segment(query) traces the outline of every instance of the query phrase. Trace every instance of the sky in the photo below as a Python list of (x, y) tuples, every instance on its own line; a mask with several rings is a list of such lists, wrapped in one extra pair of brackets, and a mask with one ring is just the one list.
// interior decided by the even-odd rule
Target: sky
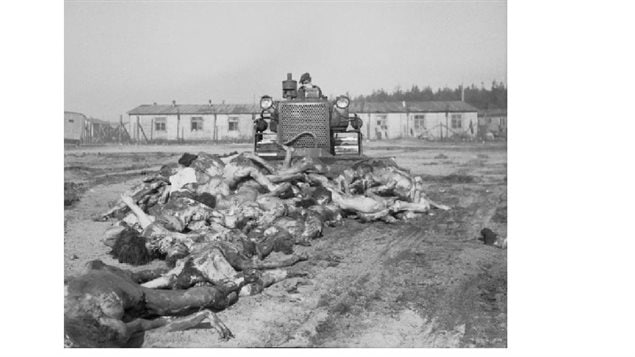
[(507, 82), (507, 1), (336, 2), (260, 1), (256, 2), (166, 1), (67, 1), (65, 5), (64, 34), (64, 110), (81, 112), (89, 116), (114, 121), (139, 104), (169, 104), (174, 100), (180, 104), (232, 103), (255, 103), (263, 94), (281, 98), (281, 82), (290, 72), (297, 81), (303, 72), (310, 72), (314, 83), (319, 85), (325, 94), (331, 96), (348, 93), (352, 96), (371, 93), (375, 89), (395, 90), (398, 86), (406, 90), (414, 84), (433, 88), (484, 83), (488, 88), (493, 80)]

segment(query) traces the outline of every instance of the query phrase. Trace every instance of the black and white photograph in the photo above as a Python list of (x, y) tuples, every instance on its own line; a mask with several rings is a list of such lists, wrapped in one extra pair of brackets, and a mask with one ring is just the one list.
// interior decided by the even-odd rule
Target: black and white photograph
[(64, 14), (64, 347), (507, 347), (507, 1), (326, 3), (306, 2), (99, 2), (66, 0)]
[(591, 0), (32, 0), (0, 2), (3, 53), (0, 71), (3, 105), (2, 174), (2, 355), (193, 356), (294, 355), (567, 356), (630, 356), (635, 310), (632, 205), (635, 200), (632, 138), (635, 128), (630, 108), (635, 80), (634, 7), (628, 0)]

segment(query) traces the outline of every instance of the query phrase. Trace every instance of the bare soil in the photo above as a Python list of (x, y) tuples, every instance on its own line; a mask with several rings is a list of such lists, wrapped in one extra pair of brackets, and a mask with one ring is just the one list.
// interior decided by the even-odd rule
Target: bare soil
[[(371, 156), (394, 156), (399, 164), (424, 177), (430, 198), (453, 207), (449, 212), (437, 211), (410, 222), (362, 224), (348, 219), (342, 226), (330, 228), (310, 247), (297, 247), (297, 251), (307, 251), (312, 258), (291, 268), (309, 273), (308, 277), (290, 279), (274, 285), (259, 295), (242, 299), (219, 315), (236, 337), (222, 342), (213, 331), (205, 326), (185, 331), (166, 333), (149, 332), (134, 341), (132, 345), (146, 347), (507, 347), (507, 251), (483, 244), (477, 240), (480, 230), (487, 227), (503, 237), (507, 237), (507, 159), (505, 143), (430, 143), (405, 141), (368, 142), (365, 153)], [(221, 153), (250, 150), (250, 145), (233, 144), (212, 146), (121, 146), (77, 148), (65, 152), (65, 216), (65, 276), (79, 273), (85, 262), (96, 259), (128, 269), (137, 269), (112, 260), (100, 240), (110, 222), (94, 222), (91, 218), (107, 209), (124, 190), (139, 180), (144, 173), (176, 160), (184, 152), (196, 153), (202, 151)], [(151, 267), (162, 266), (163, 262), (153, 261)]]

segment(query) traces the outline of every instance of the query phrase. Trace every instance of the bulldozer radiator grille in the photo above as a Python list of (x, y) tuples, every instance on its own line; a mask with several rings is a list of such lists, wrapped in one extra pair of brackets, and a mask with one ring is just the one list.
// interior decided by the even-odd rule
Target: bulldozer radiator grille
[(328, 102), (316, 102), (314, 103), (280, 103), (279, 108), (279, 121), (278, 132), (283, 143), (287, 142), (303, 132), (309, 132), (315, 135), (315, 138), (309, 135), (302, 135), (298, 139), (293, 141), (290, 145), (298, 148), (315, 148), (317, 139), (317, 147), (330, 151), (330, 129), (329, 127), (330, 119)]

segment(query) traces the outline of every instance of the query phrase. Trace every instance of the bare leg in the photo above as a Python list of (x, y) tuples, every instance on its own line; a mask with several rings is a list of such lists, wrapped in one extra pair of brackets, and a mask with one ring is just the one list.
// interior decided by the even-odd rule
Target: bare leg
[(197, 326), (204, 322), (209, 322), (213, 328), (217, 331), (222, 339), (227, 339), (235, 337), (229, 329), (212, 311), (207, 310), (203, 310), (190, 315), (169, 320), (156, 332), (161, 331), (169, 332), (186, 330)]
[(415, 202), (397, 201), (393, 204), (391, 208), (395, 211), (404, 211), (404, 210), (423, 213), (429, 211), (430, 207), (434, 207), (438, 209), (444, 210), (448, 210), (452, 209), (448, 206), (441, 204), (435, 202), (426, 198), (422, 195), (419, 202)]
[(388, 193), (392, 191), (395, 187), (397, 182), (393, 181), (388, 184), (378, 186), (369, 188), (366, 191), (367, 194), (375, 194)]
[(271, 173), (277, 172), (276, 171), (276, 169), (263, 159), (260, 157), (252, 153), (248, 152), (245, 152), (241, 154), (245, 158), (249, 159), (254, 162), (259, 164), (269, 171)]
[(330, 180), (325, 176), (319, 174), (309, 173), (305, 175), (308, 183), (316, 184), (320, 185), (334, 194), (341, 195), (345, 194), (344, 193), (337, 183), (335, 183)]
[(261, 185), (267, 188), (270, 192), (274, 192), (279, 187), (272, 182), (264, 175), (261, 172), (254, 168), (250, 168), (249, 172), (249, 176), (250, 176)]
[(130, 335), (139, 332), (157, 329), (156, 332), (169, 332), (186, 330), (197, 326), (204, 322), (209, 322), (213, 328), (217, 331), (222, 339), (226, 339), (233, 338), (234, 336), (227, 326), (211, 311), (207, 310), (204, 310), (182, 317), (173, 318), (161, 317), (152, 320), (138, 319), (126, 323), (127, 330)]
[(157, 289), (166, 288), (173, 284), (177, 276), (170, 273), (166, 273), (165, 275), (158, 277), (154, 279), (141, 284), (142, 287), (153, 289)]
[(99, 221), (105, 221), (112, 217), (116, 216), (118, 214), (124, 214), (127, 207), (126, 205), (120, 202), (119, 202), (112, 208), (106, 212), (94, 218), (94, 220)]
[(160, 198), (158, 202), (161, 204), (166, 204), (169, 198), (169, 189), (165, 189), (162, 193)]
[(268, 270), (262, 273), (262, 281), (265, 288), (270, 286), (276, 283), (288, 278), (299, 277), (306, 277), (308, 274), (305, 272), (291, 272), (287, 270), (279, 269), (272, 270)]
[(285, 170), (289, 169), (291, 165), (292, 155), (292, 154), (294, 151), (294, 149), (293, 148), (288, 146), (282, 145), (286, 153), (285, 154), (285, 158), (283, 164), (282, 169)]
[(273, 183), (287, 182), (297, 180), (301, 180), (305, 178), (304, 174), (300, 173), (294, 173), (290, 174), (268, 175), (266, 175), (266, 178), (270, 180)]
[(105, 264), (100, 260), (94, 260), (87, 262), (84, 268), (84, 273), (96, 270), (104, 270), (123, 278), (132, 280), (133, 282), (138, 283), (142, 281), (147, 281), (155, 278), (160, 276), (165, 273), (166, 273), (166, 269), (160, 268), (143, 270), (136, 272), (131, 271), (112, 266)]
[(161, 276), (161, 275), (166, 273), (166, 269), (160, 268), (155, 269), (145, 270), (144, 270), (136, 272), (132, 272), (132, 279), (137, 283), (139, 283), (146, 282)]
[(441, 204), (431, 200), (426, 197), (421, 197), (420, 201), (421, 201), (425, 200), (429, 205), (438, 209), (445, 210), (450, 210), (451, 208), (449, 206)]
[(385, 217), (389, 216), (389, 212), (388, 208), (377, 212), (371, 213), (369, 213), (357, 212), (357, 216), (359, 217), (362, 222), (370, 222), (382, 219)]
[(229, 173), (229, 179), (227, 183), (228, 185), (233, 187), (237, 182), (246, 177), (250, 177), (252, 178), (261, 185), (265, 187), (270, 191), (276, 191), (277, 185), (273, 184), (268, 178), (257, 169), (253, 167), (247, 166), (245, 167), (240, 167), (234, 171)]
[(413, 194), (412, 195), (411, 202), (420, 202), (422, 197), (422, 193), (420, 190), (416, 189), (415, 189)]
[(386, 202), (383, 200), (379, 200), (364, 196), (346, 196), (342, 195), (335, 191), (331, 190), (333, 202), (341, 208), (345, 210), (349, 210), (354, 211), (360, 213), (375, 213), (380, 211), (386, 208)]
[[(137, 202), (149, 194), (150, 194), (162, 187), (166, 182), (161, 180), (153, 182), (140, 184), (134, 187), (124, 195), (130, 197), (133, 203)], [(100, 220), (104, 220), (109, 218), (118, 214), (125, 214), (127, 209), (127, 205), (123, 202), (119, 202), (116, 206), (112, 208), (96, 219)]]
[(201, 286), (192, 288), (185, 290), (164, 290), (141, 288), (145, 294), (145, 306), (150, 313), (162, 316), (171, 315), (183, 315), (189, 312), (206, 308), (212, 308), (218, 310), (224, 309), (236, 301), (238, 296), (236, 292), (227, 292), (213, 286)]
[(179, 274), (181, 274), (185, 267), (186, 260), (177, 260), (176, 266), (172, 269), (170, 271), (166, 272), (160, 276), (156, 277), (152, 280), (147, 281), (140, 285), (145, 288), (158, 289), (163, 289), (172, 287), (178, 278)]
[(160, 317), (152, 320), (143, 319), (139, 318), (131, 321), (127, 323), (125, 323), (127, 332), (129, 336), (139, 332), (155, 329), (160, 327), (165, 326), (170, 323), (170, 319), (164, 317)]
[(154, 217), (148, 215), (137, 205), (135, 203), (131, 197), (123, 195), (121, 197), (122, 202), (124, 202), (136, 216), (139, 222), (143, 229), (147, 228), (151, 224), (154, 222)]
[(347, 179), (347, 178), (342, 175), (340, 175), (334, 179), (334, 182), (338, 185), (340, 190), (341, 190), (347, 194), (350, 194), (350, 190), (349, 183)]
[(269, 270), (264, 272), (258, 282), (247, 284), (242, 287), (239, 294), (241, 296), (250, 296), (255, 295), (261, 293), (263, 289), (283, 280), (294, 277), (306, 276), (308, 274), (304, 272), (290, 272), (286, 270), (280, 269), (273, 270)]
[(305, 254), (296, 255), (298, 254), (292, 254), (286, 256), (282, 259), (275, 261), (271, 261), (263, 260), (265, 261), (256, 260), (255, 258), (251, 260), (249, 268), (262, 269), (273, 269), (290, 266), (295, 264), (298, 262), (303, 261), (308, 259), (308, 256)]
[(273, 196), (276, 197), (282, 193), (286, 191), (292, 187), (290, 183), (288, 182), (282, 182), (276, 185), (275, 184), (275, 188), (265, 195)]
[[(244, 280), (233, 267), (220, 249), (214, 245), (210, 245), (198, 249), (191, 259), (182, 259), (178, 260), (174, 269), (155, 279), (141, 285), (146, 288), (189, 288), (199, 282), (208, 282), (225, 291), (235, 291)], [(234, 255), (227, 255), (234, 258)]]

